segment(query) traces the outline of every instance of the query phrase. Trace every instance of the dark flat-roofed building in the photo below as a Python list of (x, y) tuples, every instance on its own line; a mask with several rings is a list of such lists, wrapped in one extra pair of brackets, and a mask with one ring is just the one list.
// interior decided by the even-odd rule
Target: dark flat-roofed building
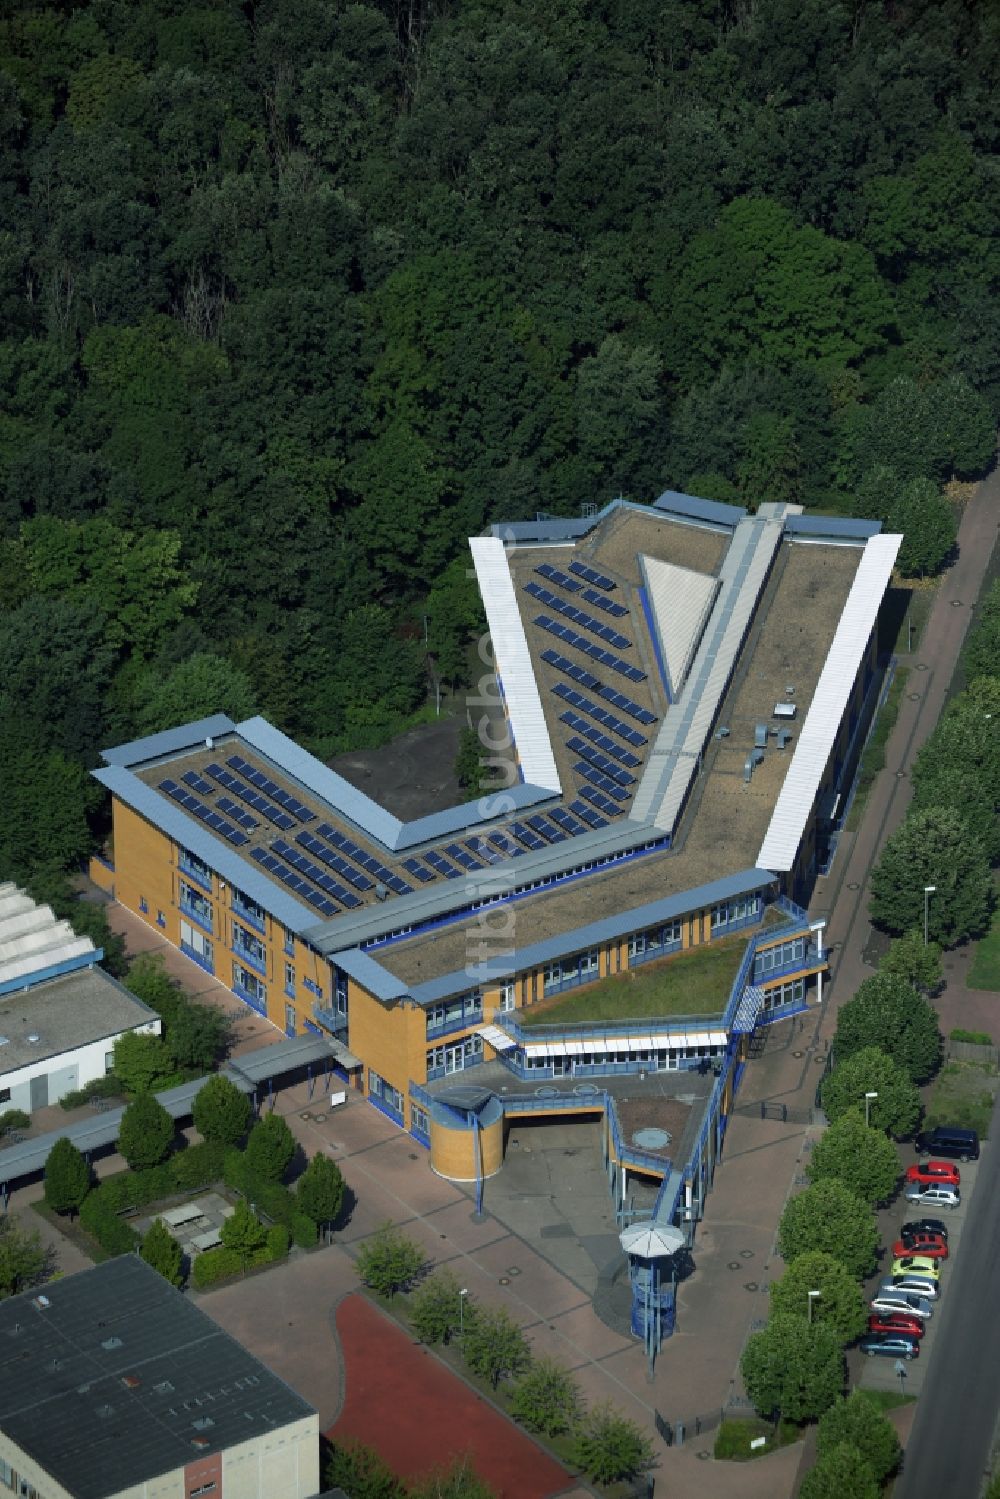
[(318, 1415), (310, 1405), (136, 1255), (125, 1255), (0, 1303), (0, 1490), (43, 1499), (262, 1499), (311, 1499), (319, 1493)]

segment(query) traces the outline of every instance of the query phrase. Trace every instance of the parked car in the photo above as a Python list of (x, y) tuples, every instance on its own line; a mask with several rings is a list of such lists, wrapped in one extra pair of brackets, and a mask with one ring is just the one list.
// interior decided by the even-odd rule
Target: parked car
[(898, 1312), (875, 1312), (870, 1315), (868, 1321), (868, 1333), (904, 1333), (918, 1338), (923, 1336), (925, 1329), (923, 1320), (917, 1315)]
[(906, 1169), (904, 1180), (908, 1183), (960, 1185), (961, 1179), (959, 1169), (949, 1161), (931, 1160), (926, 1162), (913, 1164)]
[(881, 1295), (885, 1291), (900, 1291), (917, 1295), (932, 1302), (937, 1300), (939, 1295), (939, 1285), (933, 1278), (911, 1274), (894, 1276), (881, 1282), (877, 1294)]
[(889, 1288), (882, 1288), (875, 1295), (870, 1304), (871, 1311), (881, 1315), (886, 1313), (918, 1316), (925, 1323), (933, 1314), (933, 1307), (930, 1299), (913, 1292), (905, 1292), (890, 1285)]
[(914, 1274), (927, 1277), (936, 1281), (940, 1278), (941, 1268), (939, 1262), (928, 1256), (911, 1254), (907, 1254), (892, 1260), (891, 1271), (892, 1276)]
[(909, 1360), (919, 1356), (919, 1340), (914, 1336), (901, 1333), (892, 1334), (870, 1334), (861, 1338), (858, 1345), (861, 1351), (870, 1357), (882, 1356)]
[(900, 1238), (905, 1241), (922, 1234), (926, 1234), (939, 1237), (947, 1244), (948, 1240), (948, 1230), (946, 1225), (942, 1220), (935, 1218), (923, 1218), (904, 1222), (900, 1228)]
[(976, 1131), (954, 1125), (940, 1125), (917, 1135), (915, 1144), (918, 1155), (937, 1155), (955, 1158), (965, 1161), (978, 1159), (980, 1152), (979, 1138)]
[(946, 1259), (949, 1253), (947, 1244), (943, 1238), (936, 1234), (924, 1233), (902, 1237), (894, 1243), (892, 1253), (895, 1258), (910, 1255), (919, 1255), (938, 1260)]
[(908, 1182), (903, 1191), (906, 1201), (929, 1207), (957, 1208), (961, 1202), (959, 1188), (945, 1184), (926, 1185), (918, 1182)]
[(871, 1311), (880, 1315), (887, 1314), (899, 1314), (916, 1316), (925, 1322), (933, 1315), (933, 1307), (929, 1298), (922, 1296), (918, 1293), (903, 1291), (890, 1284), (880, 1288), (870, 1303)]

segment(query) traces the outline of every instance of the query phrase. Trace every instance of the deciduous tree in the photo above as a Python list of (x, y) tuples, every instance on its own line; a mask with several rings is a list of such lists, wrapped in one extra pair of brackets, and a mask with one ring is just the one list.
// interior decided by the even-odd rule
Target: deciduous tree
[(391, 1299), (399, 1291), (408, 1289), (418, 1280), (426, 1264), (426, 1259), (419, 1246), (390, 1223), (385, 1223), (361, 1247), (356, 1258), (356, 1266), (362, 1282), (377, 1293)]
[(291, 1162), (296, 1148), (295, 1139), (286, 1121), (277, 1114), (268, 1114), (257, 1122), (250, 1131), (245, 1152), (247, 1166), (252, 1174), (266, 1181), (276, 1182), (280, 1181)]
[(883, 1130), (866, 1126), (862, 1108), (850, 1109), (831, 1125), (815, 1144), (807, 1169), (807, 1174), (811, 1182), (832, 1178), (841, 1182), (865, 1202), (874, 1205), (889, 1200), (898, 1184), (900, 1168), (896, 1147)]
[(919, 1123), (922, 1108), (919, 1093), (907, 1074), (892, 1058), (876, 1046), (865, 1046), (849, 1055), (843, 1062), (837, 1062), (821, 1087), (822, 1106), (832, 1124), (850, 1111), (865, 1107), (865, 1093), (872, 1092), (879, 1095), (869, 1101), (868, 1116), (872, 1126), (901, 1138), (912, 1135)]
[(473, 1372), (489, 1380), (493, 1388), (497, 1388), (501, 1379), (516, 1378), (529, 1367), (531, 1360), (530, 1349), (521, 1329), (504, 1308), (476, 1307), (466, 1321), (462, 1339), (462, 1352), (466, 1362)]
[(652, 1444), (636, 1423), (627, 1418), (611, 1402), (591, 1408), (581, 1422), (574, 1447), (575, 1461), (598, 1483), (607, 1484), (632, 1479), (649, 1470), (654, 1464)]
[(251, 1264), (267, 1243), (267, 1229), (253, 1212), (249, 1203), (241, 1200), (231, 1216), (226, 1219), (220, 1230), (222, 1244), (237, 1255), (244, 1267)]
[(344, 1201), (345, 1183), (339, 1167), (330, 1157), (322, 1153), (314, 1155), (296, 1185), (296, 1196), (300, 1209), (318, 1225), (327, 1226), (338, 1218)]
[(118, 1138), (118, 1150), (131, 1168), (141, 1169), (157, 1165), (168, 1156), (174, 1137), (175, 1125), (169, 1113), (152, 1094), (142, 1094), (124, 1110)]
[(986, 857), (974, 834), (958, 814), (950, 809), (930, 807), (911, 813), (887, 843), (871, 877), (870, 913), (874, 924), (895, 935), (923, 926), (925, 887), (935, 886), (928, 903), (928, 935), (947, 948), (987, 930), (992, 902), (992, 880)]
[(851, 1342), (865, 1331), (867, 1312), (858, 1282), (843, 1263), (824, 1251), (808, 1251), (790, 1262), (781, 1277), (769, 1286), (771, 1318), (786, 1316), (800, 1318), (808, 1313), (810, 1291), (818, 1290), (821, 1294), (812, 1301), (812, 1322), (830, 1327), (843, 1345)]
[[(863, 1048), (876, 1047), (888, 1054), (914, 1082), (923, 1082), (933, 1074), (939, 1062), (941, 1041), (936, 1010), (906, 979), (887, 972), (884, 959), (878, 973), (864, 980), (853, 997), (839, 1009), (833, 1047), (838, 1065)], [(919, 949), (912, 940), (908, 951), (924, 952), (921, 936)], [(895, 961), (901, 961), (907, 953), (900, 954), (898, 942)]]
[(940, 946), (934, 942), (924, 943), (922, 932), (914, 929), (893, 940), (878, 966), (878, 974), (901, 980), (921, 994), (929, 997), (937, 993), (943, 982), (942, 956)]
[(56, 1213), (72, 1215), (78, 1211), (90, 1187), (91, 1177), (90, 1166), (82, 1154), (69, 1138), (64, 1136), (58, 1139), (49, 1153), (44, 1170), (44, 1189), (46, 1202)]
[(153, 1220), (142, 1241), (139, 1252), (142, 1259), (161, 1274), (170, 1284), (176, 1287), (182, 1286), (184, 1281), (183, 1266), (183, 1254), (179, 1243), (175, 1240), (162, 1220), (158, 1218)]
[(512, 1391), (510, 1408), (513, 1416), (530, 1430), (552, 1437), (571, 1432), (576, 1429), (583, 1415), (583, 1402), (578, 1385), (568, 1370), (554, 1360), (543, 1358), (535, 1361), (517, 1381)]
[(236, 1145), (246, 1133), (251, 1113), (250, 1100), (226, 1077), (218, 1074), (209, 1078), (196, 1095), (193, 1104), (193, 1119), (195, 1126), (205, 1140), (218, 1141), (225, 1145)]
[(841, 1262), (857, 1280), (865, 1279), (874, 1269), (879, 1238), (876, 1222), (866, 1204), (840, 1182), (828, 1179), (816, 1183), (790, 1199), (783, 1210), (778, 1229), (779, 1250), (786, 1262), (791, 1262), (801, 1255), (816, 1250), (824, 1251)]
[(866, 1391), (855, 1388), (847, 1398), (834, 1403), (820, 1419), (817, 1431), (817, 1449), (822, 1460), (833, 1449), (844, 1443), (857, 1450), (870, 1466), (877, 1482), (882, 1485), (898, 1468), (901, 1456), (901, 1446), (893, 1426)]
[(859, 1450), (849, 1442), (842, 1442), (827, 1449), (814, 1466), (805, 1476), (800, 1487), (800, 1499), (842, 1499), (849, 1494), (854, 1499), (877, 1499), (880, 1491), (870, 1464)]
[(777, 1414), (797, 1422), (815, 1419), (831, 1406), (843, 1390), (845, 1375), (843, 1352), (839, 1336), (832, 1328), (818, 1321), (809, 1324), (805, 1316), (772, 1315), (765, 1330), (751, 1335), (741, 1356), (740, 1367), (747, 1392), (755, 1408), (763, 1415)]

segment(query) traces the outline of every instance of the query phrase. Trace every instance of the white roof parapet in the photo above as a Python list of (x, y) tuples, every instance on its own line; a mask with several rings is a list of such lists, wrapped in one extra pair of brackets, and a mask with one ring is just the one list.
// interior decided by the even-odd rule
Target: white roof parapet
[(857, 677), (903, 538), (900, 534), (879, 534), (868, 539), (814, 693), (757, 859), (759, 865), (776, 873), (791, 871)]
[(502, 683), (507, 712), (524, 780), (559, 795), (562, 790), (503, 541), (493, 537), (473, 537), (469, 543), (492, 638), (496, 672)]

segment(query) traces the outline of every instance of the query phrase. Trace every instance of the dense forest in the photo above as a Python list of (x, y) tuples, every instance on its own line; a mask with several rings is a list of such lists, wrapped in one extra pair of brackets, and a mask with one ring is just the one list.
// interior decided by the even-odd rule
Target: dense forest
[(978, 476), (992, 459), (1000, 383), (999, 8), (990, 0), (284, 0), (66, 0), (46, 5), (7, 0), (0, 26), (0, 771), (5, 793), (0, 870), (47, 886), (93, 845), (101, 801), (87, 775), (100, 746), (211, 711), (262, 712), (323, 755), (384, 740), (426, 707), (429, 682), (461, 680), (466, 639), (478, 620), (464, 540), (487, 523), (678, 488), (753, 505), (770, 498), (877, 516), (907, 531), (907, 570), (933, 573), (955, 537), (947, 481)]

